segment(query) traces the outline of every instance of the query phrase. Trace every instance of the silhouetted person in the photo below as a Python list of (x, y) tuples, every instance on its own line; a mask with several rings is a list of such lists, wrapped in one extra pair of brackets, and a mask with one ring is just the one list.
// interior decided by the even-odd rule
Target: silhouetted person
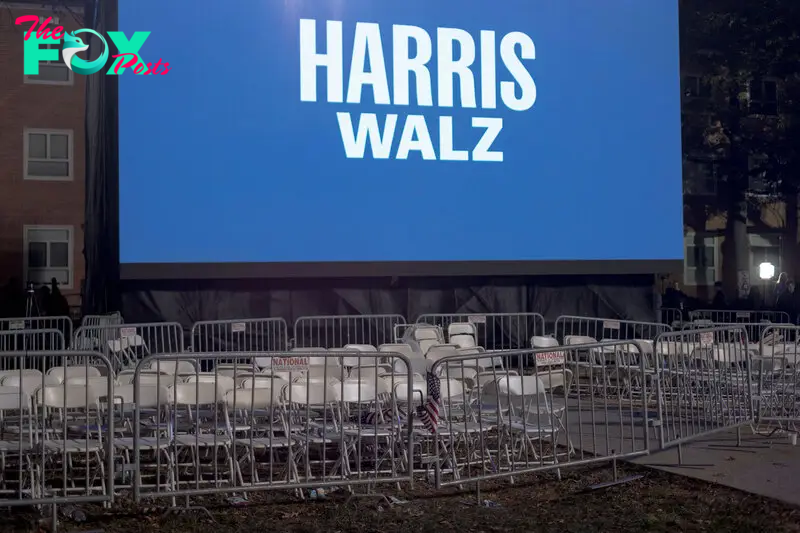
[(748, 294), (744, 301), (744, 305), (746, 310), (757, 310), (761, 309), (763, 304), (761, 292), (758, 286), (752, 286), (750, 289)]
[(62, 316), (70, 316), (70, 310), (68, 302), (65, 296), (60, 291), (56, 278), (52, 278), (50, 288), (50, 297), (48, 303), (49, 305), (46, 309), (47, 316), (57, 317)]
[(789, 280), (787, 272), (781, 272), (776, 282), (775, 287), (774, 297), (773, 301), (777, 308), (777, 302), (780, 297), (788, 290), (788, 286)]
[(792, 280), (787, 283), (786, 290), (777, 297), (776, 304), (776, 310), (780, 312), (784, 312), (788, 314), (791, 320), (794, 321), (794, 316), (796, 312), (796, 305), (795, 284)]
[[(36, 300), (36, 305), (33, 306), (31, 313), (32, 316), (45, 316), (50, 304), (50, 288), (46, 285), (42, 285), (36, 292), (34, 296)], [(38, 306), (38, 314), (37, 311), (37, 304)]]
[(727, 300), (723, 290), (722, 282), (715, 282), (715, 294), (712, 300), (711, 305), (712, 309), (718, 310), (722, 310), (727, 308)]

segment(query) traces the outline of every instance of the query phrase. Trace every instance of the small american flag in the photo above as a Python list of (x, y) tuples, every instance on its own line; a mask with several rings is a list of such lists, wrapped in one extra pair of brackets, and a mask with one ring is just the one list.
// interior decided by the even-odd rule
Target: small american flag
[(428, 391), (426, 403), (420, 409), (419, 415), (425, 427), (431, 434), (436, 434), (438, 425), (441, 407), (440, 401), (441, 397), (440, 380), (434, 373), (427, 371), (427, 387)]

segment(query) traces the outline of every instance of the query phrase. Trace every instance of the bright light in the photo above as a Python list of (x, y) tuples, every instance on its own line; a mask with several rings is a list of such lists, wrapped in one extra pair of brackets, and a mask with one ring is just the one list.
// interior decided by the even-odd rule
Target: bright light
[(775, 267), (772, 263), (764, 262), (759, 265), (759, 275), (760, 279), (764, 280), (768, 280), (774, 277), (775, 273)]

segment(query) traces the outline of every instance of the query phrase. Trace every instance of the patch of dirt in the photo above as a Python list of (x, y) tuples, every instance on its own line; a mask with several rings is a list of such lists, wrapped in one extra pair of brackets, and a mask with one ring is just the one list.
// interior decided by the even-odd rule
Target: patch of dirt
[[(483, 483), (479, 501), (473, 485), (462, 491), (435, 492), (426, 483), (418, 482), (413, 491), (398, 492), (395, 487), (378, 489), (387, 496), (394, 496), (408, 502), (389, 505), (381, 498), (357, 498), (348, 501), (348, 492), (331, 493), (325, 501), (301, 501), (286, 494), (274, 493), (253, 494), (245, 506), (234, 507), (223, 498), (193, 499), (191, 503), (206, 506), (212, 517), (201, 511), (188, 511), (182, 514), (165, 514), (164, 509), (142, 512), (120, 503), (113, 511), (87, 506), (80, 508), (89, 515), (85, 523), (62, 522), (59, 531), (71, 532), (100, 531), (107, 533), (170, 533), (285, 532), (366, 533), (435, 532), (481, 533), (514, 531), (523, 532), (676, 532), (800, 532), (800, 508), (722, 486), (626, 464), (619, 467), (618, 477), (643, 476), (627, 483), (597, 490), (587, 490), (590, 485), (614, 480), (611, 467), (564, 471), (560, 481), (552, 474), (518, 477), (514, 486), (503, 480)], [(30, 531), (36, 520), (31, 514), (20, 510), (0, 520), (0, 533)]]

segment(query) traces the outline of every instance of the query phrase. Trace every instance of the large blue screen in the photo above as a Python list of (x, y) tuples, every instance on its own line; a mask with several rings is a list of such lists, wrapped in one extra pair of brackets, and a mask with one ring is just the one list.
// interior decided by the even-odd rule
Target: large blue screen
[(165, 75), (122, 74), (120, 81), (120, 234), (122, 263), (581, 260), (671, 260), (683, 257), (678, 16), (678, 1), (672, 0), (118, 0), (121, 32), (151, 31), (139, 53), (146, 62), (170, 62)]

